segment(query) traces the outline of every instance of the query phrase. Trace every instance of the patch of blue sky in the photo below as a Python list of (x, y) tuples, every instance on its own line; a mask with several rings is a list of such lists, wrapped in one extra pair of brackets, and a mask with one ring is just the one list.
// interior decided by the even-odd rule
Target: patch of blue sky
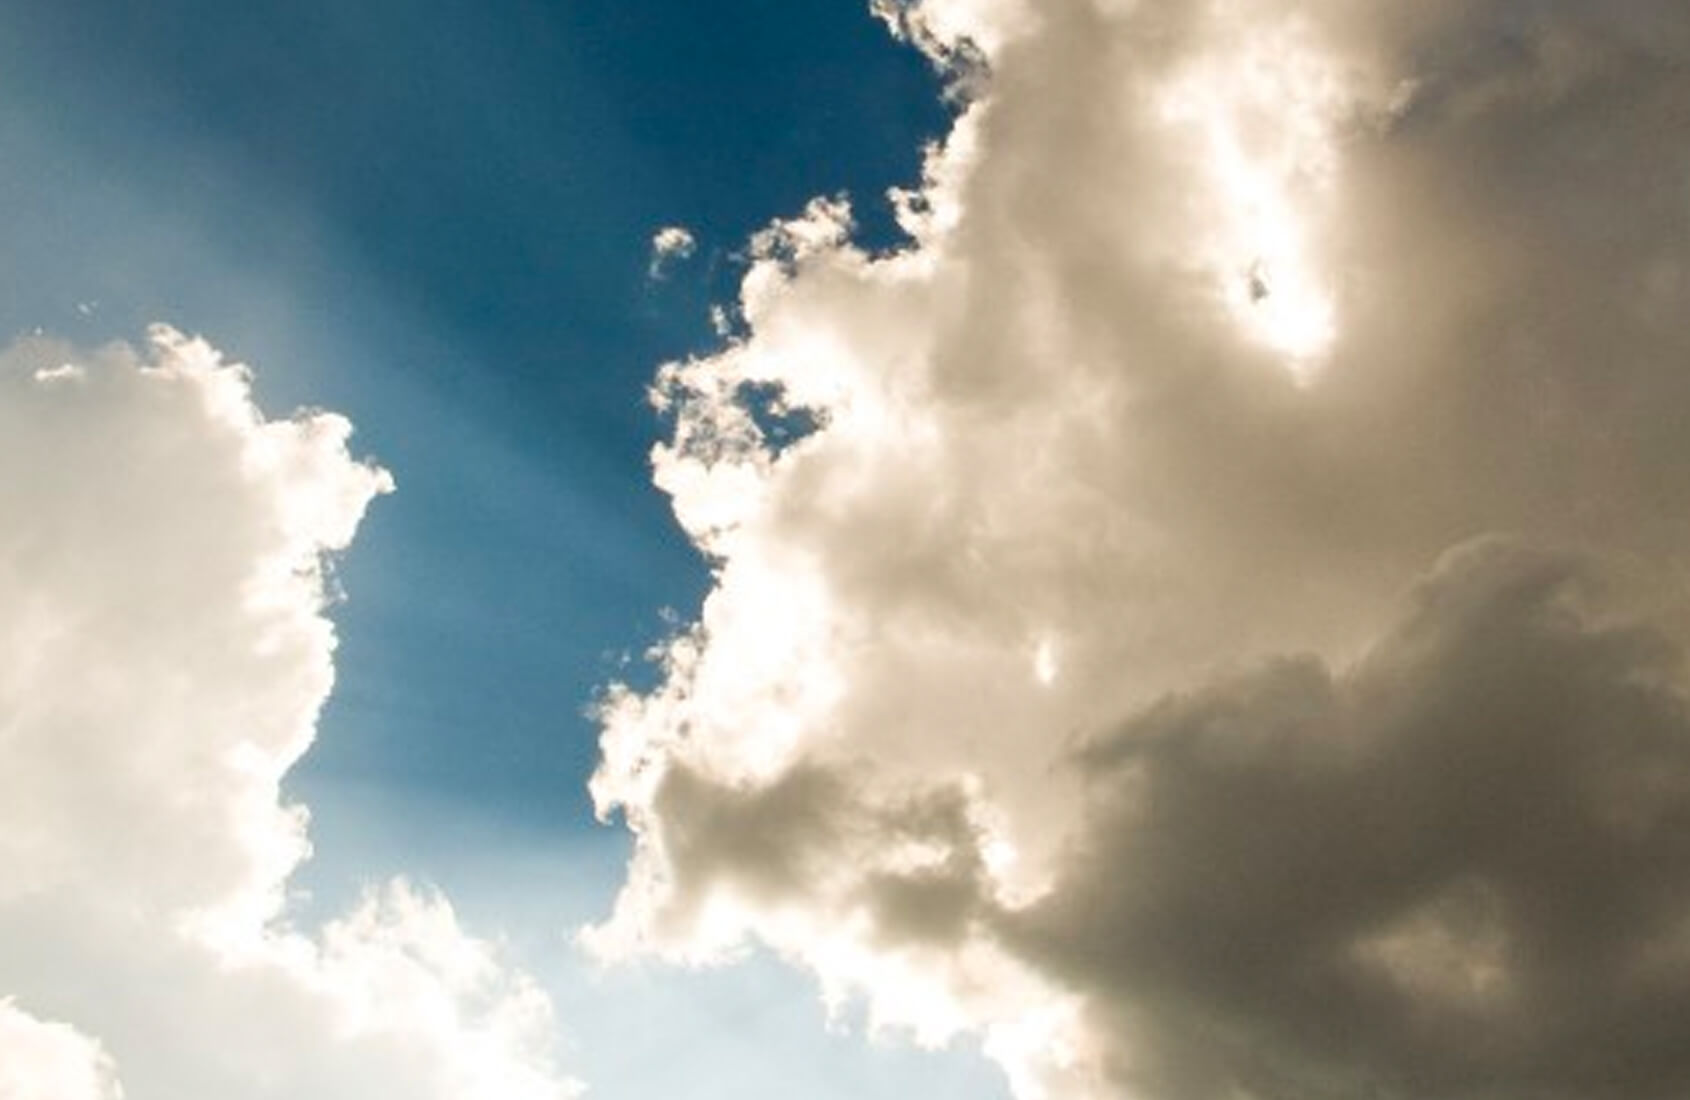
[[(321, 768), (371, 768), (568, 824), (581, 816), (579, 789), (518, 791), (507, 784), (583, 772), (593, 747), (578, 712), (624, 651), (637, 653), (663, 629), (658, 610), (697, 601), (702, 573), (645, 476), (646, 452), (659, 431), (642, 394), (656, 363), (709, 343), (708, 303), (731, 294), (736, 252), (749, 232), (820, 193), (855, 192), (870, 241), (891, 239), (883, 189), (915, 177), (921, 144), (945, 118), (921, 59), (889, 42), (861, 5), (710, 4), (377, 2), (216, 5), (178, 0), (140, 6), (75, 0), (6, 10), (8, 138), (7, 198), (38, 230), (9, 274), (31, 286), (12, 298), (11, 325), (129, 337), (154, 318), (199, 331), (259, 368), (259, 394), (274, 409), (307, 402), (346, 411), (359, 427), (359, 445), (395, 470), (402, 491), (375, 510), (345, 571), (341, 692), (301, 782)], [(649, 235), (669, 222), (694, 228), (700, 254), (659, 285), (647, 277)], [(348, 714), (378, 718), (384, 704), (439, 728), (348, 731)], [(455, 716), (480, 718), (470, 737)]]
[[(947, 115), (921, 59), (891, 42), (860, 3), (392, 0), (258, 0), (234, 5), (192, 0), (62, 0), (51, 4), (0, 4), (0, 334), (45, 330), (83, 344), (134, 338), (155, 319), (197, 332), (256, 368), (259, 397), (273, 413), (306, 403), (346, 412), (358, 427), (357, 447), (394, 470), (400, 492), (376, 504), (344, 563), (337, 687), (313, 750), (289, 782), (312, 807), (319, 854), (299, 883), (326, 903), (395, 871), (441, 882), (476, 927), (501, 928), (529, 967), (546, 976), (578, 1048), (573, 1064), (601, 1096), (1002, 1096), (993, 1072), (975, 1059), (925, 1055), (826, 1032), (811, 984), (768, 961), (705, 976), (647, 971), (596, 977), (566, 948), (566, 927), (604, 914), (620, 874), (626, 838), (592, 824), (583, 786), (597, 749), (585, 706), (665, 629), (664, 608), (693, 608), (706, 578), (649, 481), (645, 455), (661, 430), (643, 396), (658, 363), (711, 345), (708, 306), (731, 297), (746, 235), (818, 194), (851, 193), (869, 246), (895, 240), (884, 189), (915, 180), (923, 141), (941, 132)], [(657, 282), (648, 276), (650, 234), (669, 223), (688, 226), (698, 249)], [(674, 1036), (666, 1062), (631, 1037), (654, 1027)]]

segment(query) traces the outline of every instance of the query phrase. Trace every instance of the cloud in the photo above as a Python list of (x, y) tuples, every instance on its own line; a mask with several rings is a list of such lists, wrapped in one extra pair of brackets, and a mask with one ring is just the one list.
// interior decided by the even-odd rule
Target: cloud
[(88, 1097), (371, 1096), (561, 1098), (575, 1090), (551, 1065), (549, 1004), (531, 981), (502, 964), (495, 947), (463, 932), (444, 897), (399, 881), (374, 891), (352, 912), (320, 929), (296, 928), (285, 901), (289, 875), (309, 853), (306, 808), (282, 801), (279, 781), (309, 745), (332, 678), (331, 557), (346, 548), (369, 501), (393, 486), (386, 472), (349, 457), (347, 420), (322, 411), (269, 421), (253, 406), (247, 373), (202, 342), (160, 327), (142, 352), (117, 344), (90, 353), (37, 339), (0, 354), (0, 604), (0, 737), (7, 765), (0, 777), (0, 1058), (5, 1094)]
[(654, 234), (651, 244), (651, 258), (648, 269), (648, 276), (653, 279), (663, 278), (673, 263), (690, 257), (695, 252), (696, 242), (692, 233), (683, 226), (664, 226)]
[(110, 1062), (98, 1044), (65, 1024), (39, 1021), (18, 1009), (10, 999), (0, 1000), (0, 1094), (15, 1100), (116, 1100), (120, 1093), (112, 1079)]
[[(852, 244), (848, 207), (828, 199), (761, 235), (741, 291), (744, 334), (715, 355), (666, 367), (657, 384), (676, 431), (654, 454), (655, 477), (716, 572), (699, 620), (665, 647), (658, 687), (608, 692), (595, 797), (635, 833), (636, 851), (617, 911), (587, 938), (601, 953), (720, 959), (753, 938), (817, 973), (829, 998), (865, 997), (872, 1021), (935, 1040), (978, 1033), (1023, 1096), (1668, 1096), (1683, 1092), (1683, 880), (1685, 594), (1690, 332), (1690, 163), (1680, 147), (1690, 20), (1674, 5), (1428, 4), (1398, 11), (1335, 4), (932, 1), (874, 6), (973, 95), (915, 191), (894, 196), (911, 244), (874, 256)], [(815, 424), (799, 442), (764, 437), (771, 407)]]
[(1086, 821), (1049, 894), (1003, 919), (1004, 934), (1040, 967), (1086, 995), (1098, 1032), (1133, 1037), (1109, 1050), (1108, 1074), (1148, 1095), (1395, 1096), (1663, 1097), (1681, 1095), (1690, 1077), (1681, 1029), (1690, 994), (1690, 717), (1680, 685), (1683, 651), (1649, 626), (1605, 623), (1581, 607), (1589, 583), (1579, 562), (1507, 544), (1483, 542), (1455, 550), (1420, 587), (1404, 617), (1358, 663), (1335, 673), (1314, 658), (1287, 659), (1163, 700), (1088, 743), (1073, 758), (1089, 782)]

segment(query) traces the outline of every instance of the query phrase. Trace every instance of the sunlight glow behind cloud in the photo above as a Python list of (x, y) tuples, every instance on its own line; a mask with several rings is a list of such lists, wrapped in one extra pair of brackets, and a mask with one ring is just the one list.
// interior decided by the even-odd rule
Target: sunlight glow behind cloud
[[(633, 851), (615, 907), (577, 936), (594, 960), (711, 966), (774, 958), (812, 977), (832, 1024), (984, 1052), (1021, 1100), (1447, 1100), (1676, 1100), (1690, 1093), (1690, 327), (1690, 13), (1680, 1), (1440, 0), (1393, 6), (1322, 0), (866, 0), (869, 10), (945, 75), (958, 112), (915, 186), (888, 196), (908, 240), (882, 253), (862, 244), (847, 197), (825, 194), (750, 237), (737, 302), (718, 306), (719, 348), (660, 368), (649, 395), (670, 426), (651, 473), (710, 570), (705, 603), (656, 647), (650, 685), (609, 685), (597, 700), (602, 757), (589, 786), (600, 817), (627, 828)], [(559, 1068), (553, 998), (437, 889), (395, 877), (321, 923), (300, 915), (311, 818), (282, 782), (311, 745), (335, 675), (334, 564), (392, 478), (351, 453), (351, 422), (324, 410), (266, 417), (246, 371), (199, 339), (159, 326), (143, 348), (22, 340), (0, 360), (0, 1100), (566, 1100), (584, 1088)], [(644, 1015), (584, 982), (567, 1011), (637, 1020), (606, 1095), (633, 1095), (688, 1042), (772, 1046), (792, 1028), (709, 1007)], [(493, 906), (532, 918), (559, 863), (484, 855), (492, 827), (464, 847)], [(559, 500), (470, 447), (503, 509), (540, 515)], [(698, 242), (676, 224), (651, 236), (647, 276), (664, 279)], [(581, 554), (617, 558), (604, 508), (566, 515)], [(505, 609), (460, 593), (448, 623), (468, 609), (503, 631)], [(639, 279), (648, 220), (626, 246)], [(635, 588), (658, 570), (615, 562)], [(466, 117), (504, 115), (491, 93)], [(577, 628), (526, 620), (512, 634)]]
[(1196, 137), (1201, 184), (1191, 198), (1194, 220), (1212, 227), (1206, 258), (1230, 311), (1258, 338), (1286, 357), (1288, 368), (1303, 380), (1316, 368), (1335, 336), (1334, 293), (1316, 267), (1311, 243), (1328, 214), (1336, 181), (1335, 128), (1348, 109), (1344, 88), (1322, 52), (1289, 17), (1281, 27), (1239, 19), (1249, 36), (1213, 43), (1212, 52), (1188, 64), (1164, 89), (1163, 110), (1171, 127)]
[[(1026, 1097), (1437, 1097), (1485, 1089), (1564, 1100), (1678, 1096), (1689, 1082), (1683, 929), (1690, 920), (1690, 707), (1680, 657), (1690, 637), (1683, 516), (1690, 513), (1690, 451), (1684, 433), (1690, 160), (1668, 134), (1682, 114), (1690, 29), (1679, 7), (1645, 1), (1610, 14), (1549, 3), (1430, 4), (1390, 10), (1249, 0), (1195, 4), (916, 0), (873, 7), (973, 96), (916, 191), (894, 195), (913, 243), (883, 256), (854, 246), (846, 207), (827, 199), (760, 236), (740, 297), (741, 334), (715, 354), (665, 368), (659, 387), (677, 430), (654, 454), (655, 477), (716, 573), (698, 622), (669, 645), (660, 685), (608, 696), (595, 799), (624, 815), (637, 847), (616, 912), (585, 937), (601, 954), (725, 960), (753, 940), (813, 972), (831, 1001), (862, 998), (870, 1020), (934, 1043), (972, 1033)], [(751, 387), (815, 423), (798, 442), (763, 439)]]

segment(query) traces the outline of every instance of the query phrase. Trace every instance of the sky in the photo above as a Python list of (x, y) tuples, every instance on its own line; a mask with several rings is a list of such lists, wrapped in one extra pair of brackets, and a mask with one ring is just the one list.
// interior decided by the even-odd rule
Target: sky
[(1690, 433), (1690, 15), (1676, 0), (1487, 0), (1363, 6), (1337, 0), (937, 0), (116, 3), (0, 3), (0, 1063), (0, 1100), (905, 1096), (1025, 1100), (1666, 1100), (1690, 1089)]

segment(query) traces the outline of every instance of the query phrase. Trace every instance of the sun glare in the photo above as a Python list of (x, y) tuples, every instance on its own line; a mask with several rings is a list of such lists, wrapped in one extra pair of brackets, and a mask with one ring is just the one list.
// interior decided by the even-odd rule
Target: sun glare
[(1320, 221), (1333, 186), (1332, 126), (1340, 100), (1337, 81), (1327, 62), (1303, 35), (1291, 29), (1251, 41), (1236, 52), (1210, 56), (1182, 71), (1165, 90), (1162, 106), (1167, 123), (1186, 134), (1197, 160), (1205, 237), (1198, 248), (1201, 261), (1214, 275), (1229, 313), (1254, 340), (1282, 355), (1286, 368), (1302, 383), (1312, 380), (1335, 336), (1337, 321), (1331, 288), (1319, 268), (1315, 245)]
[(1059, 670), (1055, 642), (1048, 637), (1039, 641), (1033, 653), (1033, 670), (1036, 680), (1043, 686), (1048, 687), (1054, 684)]

